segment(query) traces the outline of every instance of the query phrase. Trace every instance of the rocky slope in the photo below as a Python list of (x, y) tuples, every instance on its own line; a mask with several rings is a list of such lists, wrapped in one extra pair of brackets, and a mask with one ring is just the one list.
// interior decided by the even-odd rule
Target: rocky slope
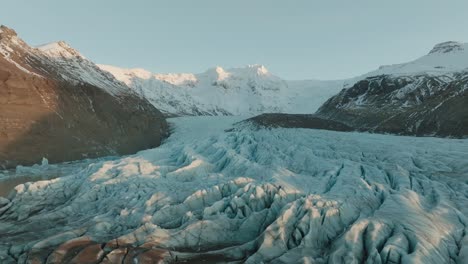
[(266, 113), (244, 120), (237, 125), (243, 126), (248, 125), (253, 125), (259, 128), (304, 128), (321, 129), (339, 131), (353, 131), (353, 128), (339, 122), (328, 119), (321, 118), (315, 115), (311, 114), (294, 114), (272, 113)]
[(252, 65), (242, 68), (224, 69), (220, 67), (212, 68), (201, 74), (186, 73), (182, 74), (155, 74), (142, 69), (122, 69), (117, 67), (105, 65), (98, 66), (107, 71), (149, 100), (153, 105), (165, 113), (171, 115), (254, 115), (269, 112), (297, 113), (301, 114), (315, 112), (322, 103), (342, 89), (344, 81), (319, 81), (315, 80), (303, 81), (286, 81), (272, 74), (263, 65)]
[(127, 154), (159, 145), (167, 130), (167, 126), (162, 114), (147, 101), (106, 72), (101, 70), (93, 63), (63, 42), (54, 43), (37, 48), (32, 48), (22, 41), (12, 29), (2, 26), (0, 30), (0, 168), (8, 168), (20, 164), (30, 164), (40, 162), (43, 157), (55, 162), (107, 155)]
[(468, 137), (468, 44), (453, 42), (446, 42), (437, 45), (426, 55), (414, 61), (407, 63), (382, 67), (378, 70), (348, 81), (349, 85), (337, 95), (329, 99), (317, 112), (320, 117), (342, 122), (358, 130), (409, 135), (430, 136)]

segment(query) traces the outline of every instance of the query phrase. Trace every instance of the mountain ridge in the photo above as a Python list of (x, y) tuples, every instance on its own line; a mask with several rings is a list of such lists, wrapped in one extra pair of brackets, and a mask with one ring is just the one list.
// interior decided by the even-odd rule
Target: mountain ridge
[[(78, 84), (85, 82), (104, 88), (110, 94), (117, 95), (121, 93), (134, 95), (145, 99), (167, 116), (202, 115), (229, 115), (252, 116), (265, 113), (311, 114), (317, 112), (322, 118), (330, 118), (359, 130), (422, 135), (439, 135), (431, 127), (441, 127), (441, 122), (428, 117), (432, 114), (423, 114), (419, 111), (433, 112), (445, 109), (442, 105), (448, 103), (448, 99), (461, 100), (465, 94), (464, 75), (468, 68), (468, 43), (448, 41), (437, 44), (425, 55), (405, 63), (382, 66), (375, 70), (350, 79), (331, 81), (308, 80), (300, 81), (284, 80), (268, 71), (266, 67), (258, 64), (235, 68), (213, 67), (201, 73), (153, 73), (142, 68), (126, 69), (113, 66), (93, 63), (63, 41), (59, 41), (40, 46), (35, 49), (44, 57), (53, 62), (56, 68), (64, 68), (66, 74), (59, 77)], [(457, 128), (457, 133), (451, 135), (446, 128), (441, 135), (459, 136), (466, 132)], [(417, 113), (411, 113), (411, 122), (409, 116), (401, 117), (403, 112), (408, 112), (410, 108), (419, 109)], [(461, 123), (452, 119), (448, 127), (459, 127)], [(14, 40), (16, 32), (5, 30), (5, 34)], [(427, 118), (432, 120), (426, 124), (424, 131), (417, 132)], [(458, 109), (459, 114), (458, 118), (464, 118), (463, 109)], [(440, 111), (438, 119), (446, 119)], [(432, 107), (426, 109), (430, 100)], [(393, 120), (391, 126), (388, 120)], [(463, 104), (459, 101), (455, 105)]]
[(98, 66), (111, 73), (119, 80), (125, 83), (152, 102), (154, 106), (169, 114), (182, 115), (253, 115), (268, 112), (281, 112), (304, 113), (315, 112), (323, 102), (341, 89), (343, 85), (343, 80), (329, 81), (308, 80), (300, 81), (287, 81), (270, 73), (264, 65), (249, 65), (245, 67), (230, 68), (214, 67), (198, 74), (190, 73), (171, 73), (167, 74), (153, 73), (140, 68), (134, 69), (125, 69), (113, 66), (99, 64)]
[(317, 114), (321, 117), (344, 123), (358, 130), (375, 132), (422, 136), (435, 136), (463, 138), (468, 136), (468, 85), (468, 44), (450, 41), (437, 44), (428, 54), (407, 63), (387, 66), (356, 78), (349, 82), (341, 92), (327, 100), (319, 109)]
[(111, 155), (120, 155), (133, 153), (139, 150), (158, 146), (167, 133), (167, 124), (161, 113), (145, 99), (106, 72), (101, 70), (92, 62), (86, 59), (63, 42), (54, 44), (43, 50), (31, 47), (17, 36), (14, 30), (1, 26), (0, 34), (0, 168), (11, 168), (17, 165), (29, 165), (40, 162), (44, 158), (49, 159), (51, 163)]

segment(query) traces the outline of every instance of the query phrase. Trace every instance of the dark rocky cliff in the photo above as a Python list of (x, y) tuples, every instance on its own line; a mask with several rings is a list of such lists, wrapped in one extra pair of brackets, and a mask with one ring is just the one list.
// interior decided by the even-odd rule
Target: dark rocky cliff
[(318, 110), (317, 115), (321, 117), (341, 122), (362, 131), (407, 135), (451, 137), (461, 138), (468, 137), (468, 73), (456, 73), (449, 76), (432, 76), (428, 75), (402, 76), (397, 77), (384, 75), (367, 78), (358, 82), (351, 87), (343, 90), (337, 95), (331, 98)]

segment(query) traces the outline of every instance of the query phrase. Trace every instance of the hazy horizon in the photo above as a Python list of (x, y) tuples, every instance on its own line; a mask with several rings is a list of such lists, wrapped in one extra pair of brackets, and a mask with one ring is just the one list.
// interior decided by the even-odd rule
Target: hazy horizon
[(0, 23), (16, 30), (20, 37), (33, 46), (60, 40), (64, 40), (94, 62), (126, 68), (142, 68), (154, 72), (190, 72), (199, 73), (216, 66), (228, 68), (256, 64), (263, 64), (273, 73), (288, 80), (313, 79), (341, 79), (353, 77), (373, 70), (383, 65), (407, 62), (428, 53), (435, 44), (449, 40), (467, 42), (467, 31), (468, 17), (464, 14), (468, 7), (468, 2), (454, 1), (447, 3), (436, 1), (403, 1), (381, 2), (366, 0), (349, 2), (337, 1), (315, 3), (311, 1), (296, 1), (293, 7), (288, 2), (270, 1), (239, 1), (233, 2), (203, 1), (199, 2), (185, 1), (110, 1), (106, 0), (97, 2), (87, 0), (73, 3), (56, 0), (33, 2), (21, 0), (2, 4)]

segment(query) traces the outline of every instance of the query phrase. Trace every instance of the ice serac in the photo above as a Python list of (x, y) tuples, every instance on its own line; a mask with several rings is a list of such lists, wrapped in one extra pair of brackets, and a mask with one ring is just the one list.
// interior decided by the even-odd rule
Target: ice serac
[(0, 199), (0, 263), (186, 263), (422, 263), (433, 264), (448, 263), (463, 264), (468, 262), (468, 169), (468, 140), (410, 137), (288, 128), (253, 129), (247, 126), (232, 126), (242, 118), (234, 117), (184, 117), (170, 120), (174, 132), (160, 147), (110, 161), (96, 161), (66, 177), (20, 185), (5, 199)]
[(453, 42), (446, 42), (437, 45), (426, 55), (412, 62), (386, 66), (357, 78), (350, 80), (342, 91), (328, 100), (318, 111), (319, 116), (341, 122), (360, 130), (410, 135), (431, 136), (468, 137), (468, 44)]
[(7, 168), (22, 164), (39, 163), (43, 157), (53, 162), (81, 159), (106, 155), (127, 154), (159, 145), (167, 130), (165, 120), (161, 113), (145, 99), (107, 72), (102, 70), (64, 42), (53, 43), (36, 48), (31, 47), (19, 38), (14, 30), (1, 26), (0, 31), (0, 168)]
[(105, 65), (98, 66), (111, 73), (119, 80), (124, 82), (138, 93), (146, 98), (156, 107), (168, 115), (254, 115), (268, 112), (307, 113), (314, 113), (323, 102), (343, 88), (343, 81), (320, 81), (316, 80), (304, 81), (286, 81), (274, 75), (263, 65), (251, 65), (241, 68), (224, 69), (218, 66), (199, 74), (185, 73), (173, 74), (155, 74), (142, 69), (122, 69), (117, 67)]

